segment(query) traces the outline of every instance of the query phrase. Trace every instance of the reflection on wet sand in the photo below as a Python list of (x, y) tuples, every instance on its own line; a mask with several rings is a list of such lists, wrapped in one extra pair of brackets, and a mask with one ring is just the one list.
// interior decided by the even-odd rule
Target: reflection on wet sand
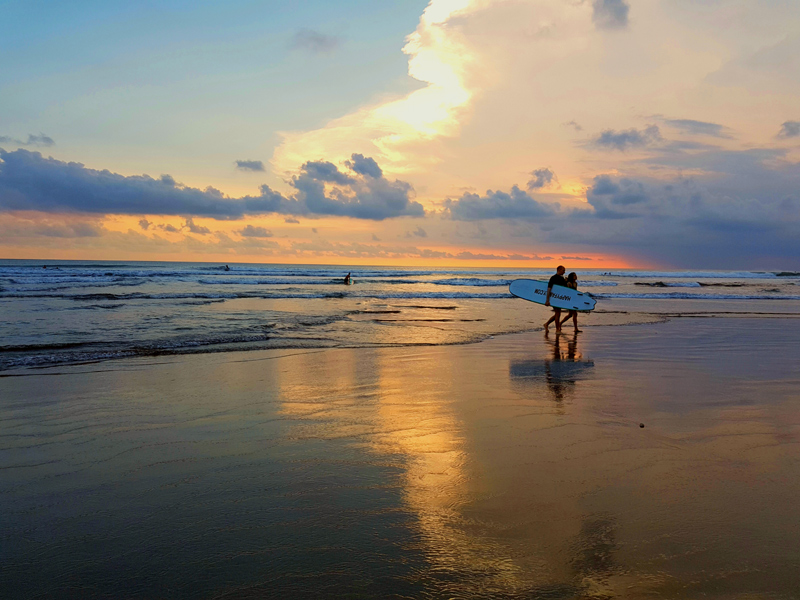
[[(554, 400), (560, 403), (572, 392), (577, 381), (591, 376), (594, 366), (594, 362), (590, 360), (584, 360), (579, 348), (577, 332), (568, 337), (557, 332), (552, 338), (546, 330), (544, 336), (549, 355), (546, 359), (537, 358), (524, 360), (516, 359), (509, 362), (509, 376), (518, 383), (537, 383), (544, 380)], [(566, 337), (566, 345), (562, 338)]]
[[(698, 469), (717, 469), (707, 481), (725, 483), (725, 463), (709, 457), (703, 448), (715, 447), (720, 455), (735, 456), (752, 434), (767, 442), (753, 424), (738, 423), (743, 434), (732, 438), (712, 424), (704, 427), (708, 440), (663, 434), (656, 423), (642, 431), (627, 412), (641, 410), (656, 389), (668, 394), (663, 377), (672, 377), (666, 363), (658, 363), (660, 370), (639, 372), (628, 362), (594, 364), (583, 344), (592, 334), (545, 336), (529, 336), (524, 343), (499, 341), (485, 346), (365, 351), (336, 350), (297, 358), (294, 367), (280, 372), (279, 393), (283, 413), (294, 418), (294, 439), (345, 439), (374, 456), (377, 463), (398, 465), (395, 484), (402, 490), (402, 510), (413, 516), (413, 537), (402, 550), (424, 555), (426, 568), (409, 576), (432, 596), (590, 598), (643, 597), (670, 589), (694, 572), (672, 548), (671, 535), (682, 535), (685, 552), (703, 552), (704, 540), (719, 536), (729, 525), (706, 525), (702, 520), (711, 505), (725, 505), (719, 495), (727, 486), (712, 484), (696, 497)], [(682, 376), (688, 372), (678, 353), (673, 358)], [(688, 515), (675, 513), (676, 505), (688, 507)], [(694, 529), (684, 532), (684, 522), (696, 522)], [(647, 548), (647, 559), (637, 555), (637, 548)], [(663, 564), (676, 573), (669, 576), (660, 571)], [(698, 391), (700, 378), (691, 376)]]
[[(471, 497), (465, 465), (467, 461), (463, 427), (453, 410), (454, 401), (459, 397), (458, 383), (461, 378), (453, 363), (430, 360), (428, 356), (411, 353), (399, 356), (396, 352), (354, 353), (326, 353), (336, 359), (329, 365), (320, 365), (317, 357), (313, 358), (315, 376), (310, 380), (299, 370), (283, 371), (280, 389), (286, 415), (305, 418), (300, 436), (325, 438), (354, 437), (355, 443), (378, 455), (381, 461), (398, 460), (403, 467), (402, 486), (405, 509), (414, 515), (418, 528), (412, 550), (422, 551), (434, 573), (446, 574), (450, 592), (472, 593), (479, 589), (507, 592), (519, 588), (514, 576), (518, 570), (502, 544), (469, 532), (460, 510)], [(356, 390), (354, 395), (336, 393), (347, 389)], [(357, 356), (361, 359), (357, 363), (351, 360)]]

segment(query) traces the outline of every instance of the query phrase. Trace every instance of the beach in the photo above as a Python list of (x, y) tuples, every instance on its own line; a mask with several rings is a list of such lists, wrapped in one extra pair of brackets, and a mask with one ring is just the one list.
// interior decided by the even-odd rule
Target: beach
[(665, 318), (649, 323), (585, 327), (581, 334), (534, 331), (493, 336), (478, 343), (344, 348), (281, 348), (184, 355), (130, 357), (92, 363), (13, 369), (0, 373), (0, 455), (2, 527), (0, 597), (151, 598), (360, 597), (469, 598), (792, 598), (800, 595), (800, 410), (800, 380), (797, 373), (800, 318), (750, 315), (745, 317)]

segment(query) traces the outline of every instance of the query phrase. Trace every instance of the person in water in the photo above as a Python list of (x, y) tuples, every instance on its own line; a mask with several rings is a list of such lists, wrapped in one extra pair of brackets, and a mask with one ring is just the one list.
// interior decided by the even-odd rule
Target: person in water
[(230, 271), (230, 268), (226, 263), (225, 268), (224, 270), (226, 271)]
[[(551, 277), (548, 283), (548, 287), (546, 297), (545, 306), (550, 306), (550, 299), (552, 292), (553, 285), (567, 287), (567, 282), (564, 277), (564, 274), (566, 270), (564, 266), (557, 266), (556, 274)], [(551, 322), (555, 322), (557, 331), (561, 331), (561, 320), (560, 322), (561, 309), (557, 307), (552, 307), (554, 311), (554, 315), (543, 325), (546, 332)]]
[[(573, 310), (570, 310), (567, 315), (560, 323), (559, 327), (564, 325), (563, 324), (571, 318), (573, 319), (574, 331), (579, 332), (582, 330), (578, 329), (577, 318), (577, 311)], [(571, 272), (567, 277), (567, 282), (566, 286), (572, 289), (577, 290), (577, 276), (575, 272)]]
[(344, 283), (345, 285), (349, 285), (351, 282), (351, 273), (348, 273), (346, 277), (344, 279)]

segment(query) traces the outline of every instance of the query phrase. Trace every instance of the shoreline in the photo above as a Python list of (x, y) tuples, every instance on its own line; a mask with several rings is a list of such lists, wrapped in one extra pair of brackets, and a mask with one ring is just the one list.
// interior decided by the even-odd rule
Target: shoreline
[[(0, 378), (22, 376), (29, 371), (40, 371), (53, 368), (72, 367), (110, 362), (176, 356), (174, 357), (243, 353), (247, 354), (262, 352), (296, 350), (314, 351), (332, 349), (355, 349), (454, 346), (478, 344), (497, 337), (534, 333), (543, 330), (543, 325), (517, 330), (484, 333), (474, 339), (459, 341), (356, 344), (332, 344), (324, 346), (286, 344), (278, 347), (230, 348), (193, 348), (119, 351), (121, 355), (72, 361), (67, 360), (50, 364), (14, 366), (0, 369)], [(624, 327), (651, 324), (661, 324), (680, 319), (748, 319), (800, 319), (800, 312), (763, 312), (718, 310), (699, 312), (638, 312), (606, 310), (592, 311), (595, 315), (626, 315), (639, 317), (621, 322), (585, 323), (586, 316), (579, 315), (582, 328), (615, 327)], [(562, 333), (566, 334), (571, 331), (572, 323), (566, 323)], [(428, 319), (432, 323), (449, 322), (449, 320)], [(563, 310), (561, 315), (566, 315), (567, 311)], [(555, 332), (554, 326), (550, 330)]]

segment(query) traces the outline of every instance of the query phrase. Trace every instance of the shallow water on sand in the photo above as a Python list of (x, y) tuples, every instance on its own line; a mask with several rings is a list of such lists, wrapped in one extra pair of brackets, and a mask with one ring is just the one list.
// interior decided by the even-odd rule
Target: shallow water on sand
[[(271, 349), (460, 344), (480, 341), (494, 335), (537, 329), (549, 316), (547, 308), (510, 296), (508, 284), (518, 278), (549, 279), (551, 269), (509, 269), (353, 267), (354, 285), (342, 285), (348, 269), (333, 266), (242, 264), (225, 265), (205, 263), (56, 261), (46, 265), (32, 260), (0, 260), (0, 370), (93, 362), (129, 357)], [(800, 318), (800, 272), (603, 271), (580, 268), (579, 288), (597, 298), (597, 309), (581, 319), (588, 326), (659, 321), (663, 315), (753, 314)]]
[(147, 359), (19, 372), (0, 379), (0, 597), (195, 597), (651, 598), (793, 598), (800, 595), (800, 380), (797, 373), (800, 319), (686, 319), (650, 325), (588, 328), (582, 334), (522, 333), (464, 346), (271, 351)]

